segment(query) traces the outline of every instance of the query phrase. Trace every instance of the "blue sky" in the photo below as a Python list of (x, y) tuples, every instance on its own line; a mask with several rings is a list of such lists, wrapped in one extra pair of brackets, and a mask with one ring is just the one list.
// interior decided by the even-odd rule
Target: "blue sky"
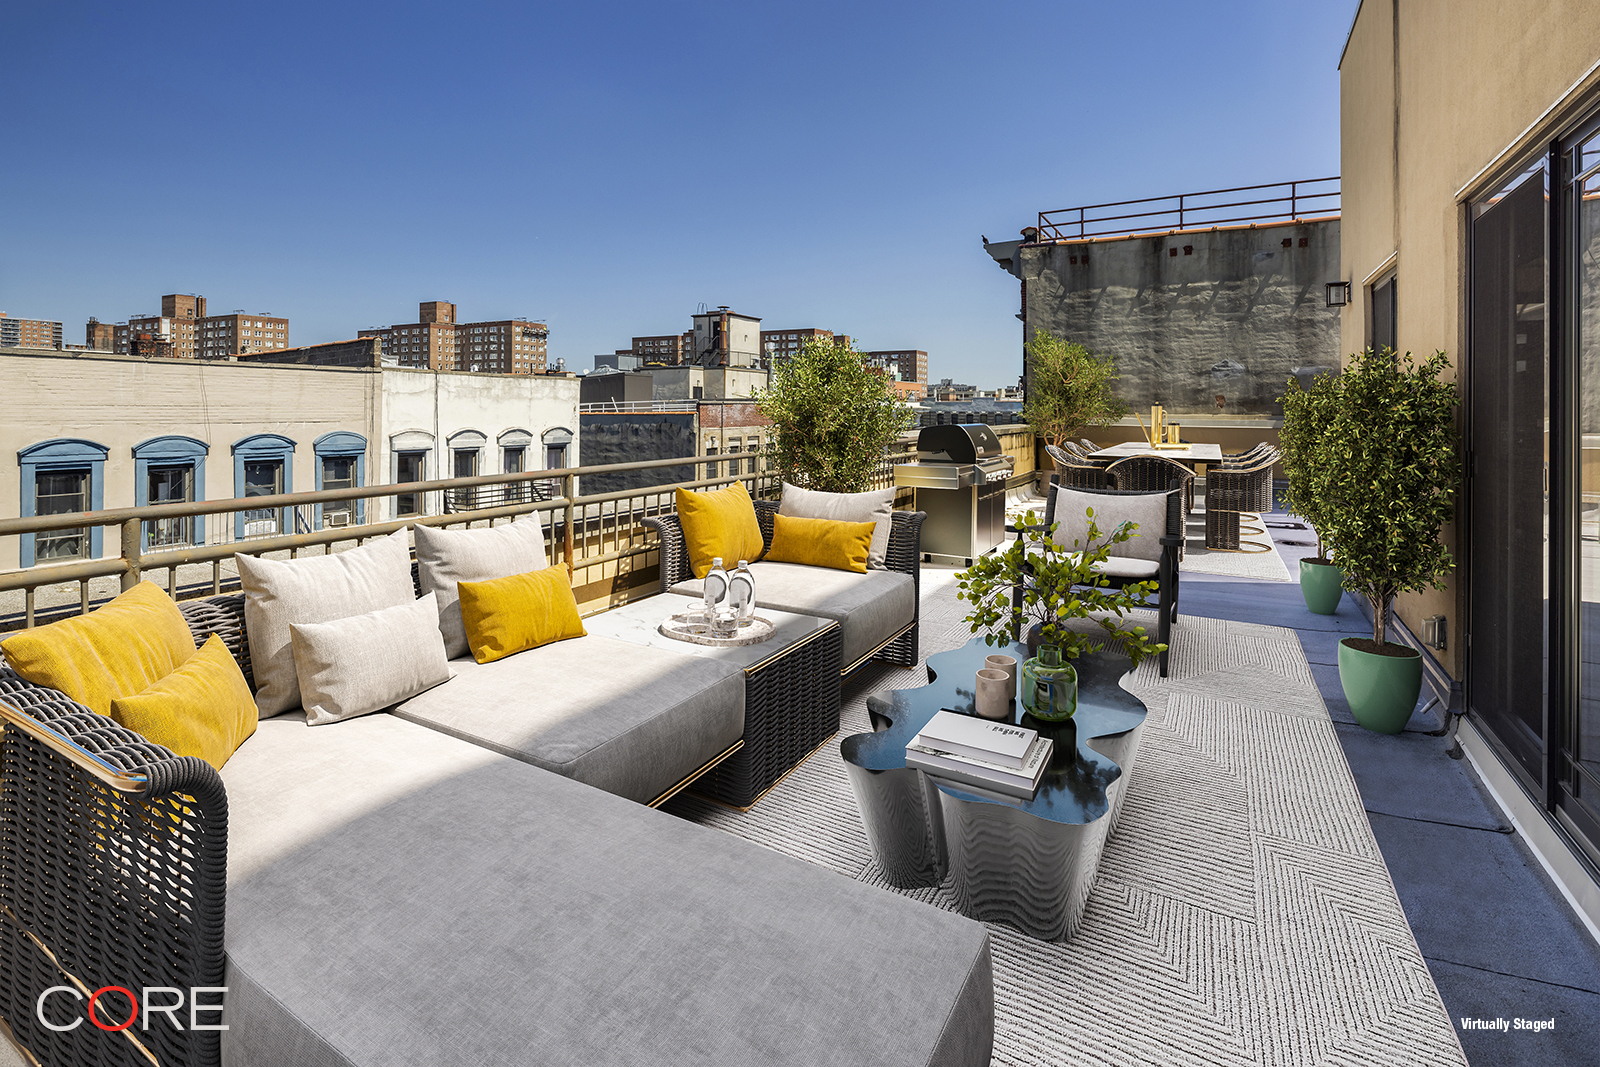
[(932, 375), (994, 387), (1020, 372), (1017, 284), (983, 253), (979, 235), (1009, 240), (1042, 209), (1338, 173), (1338, 59), (1354, 3), (1231, 3), (402, 4), (31, 4), (7, 10), (8, 64), (0, 68), (0, 119), (12, 163), (0, 169), (0, 311), (65, 321), (68, 342), (81, 343), (88, 315), (110, 322), (157, 309), (163, 292), (200, 292), (218, 312), (239, 308), (289, 316), (293, 344), (342, 339), (369, 325), (414, 321), (418, 300), (453, 299), (466, 319), (536, 316), (550, 323), (550, 353), (578, 370), (637, 335), (682, 331), (701, 302), (759, 316), (767, 328), (816, 326), (855, 335), (865, 348), (925, 348)]

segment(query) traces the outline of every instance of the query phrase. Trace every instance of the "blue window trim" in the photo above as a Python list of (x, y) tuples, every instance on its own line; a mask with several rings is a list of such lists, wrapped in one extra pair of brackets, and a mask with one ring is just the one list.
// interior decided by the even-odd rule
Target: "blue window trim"
[[(279, 460), (283, 463), (283, 493), (293, 492), (293, 455), (296, 446), (293, 440), (278, 434), (265, 433), (248, 436), (231, 445), (234, 462), (234, 498), (243, 498), (245, 485), (244, 468), (247, 462)], [(293, 533), (291, 508), (282, 508), (279, 520), (279, 533)], [(244, 511), (235, 511), (235, 539), (244, 539)]]
[[(35, 517), (37, 505), (37, 475), (41, 472), (88, 469), (90, 476), (90, 508), (95, 511), (103, 509), (103, 477), (108, 448), (86, 439), (72, 438), (56, 438), (37, 443), (17, 452), (21, 476), (20, 517)], [(19, 565), (25, 568), (35, 566), (36, 535), (19, 537)], [(103, 527), (90, 527), (90, 558), (100, 558), (103, 550)]]
[[(190, 465), (193, 469), (194, 501), (205, 501), (205, 462), (210, 447), (197, 439), (180, 435), (166, 435), (148, 439), (133, 447), (132, 452), (135, 459), (135, 507), (149, 506), (148, 470), (150, 466), (175, 466)], [(195, 516), (193, 544), (201, 545), (205, 543), (205, 516)]]
[[(356, 461), (356, 487), (363, 487), (367, 484), (365, 476), (365, 461), (368, 442), (364, 436), (348, 431), (334, 431), (323, 435), (314, 441), (314, 453), (316, 458), (314, 474), (316, 490), (321, 491), (323, 487), (323, 457), (354, 457)], [(356, 500), (355, 505), (355, 523), (360, 524), (365, 522), (365, 500)], [(323, 529), (323, 506), (319, 504), (315, 509), (315, 529)]]

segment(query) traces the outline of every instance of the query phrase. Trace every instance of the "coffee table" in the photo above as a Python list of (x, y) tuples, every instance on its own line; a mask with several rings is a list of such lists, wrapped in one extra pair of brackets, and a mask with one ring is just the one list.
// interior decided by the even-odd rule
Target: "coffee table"
[(774, 636), (760, 644), (726, 647), (707, 646), (674, 639), (659, 633), (658, 624), (670, 615), (700, 609), (700, 599), (665, 592), (583, 619), (588, 633), (729, 663), (745, 672), (745, 726), (742, 747), (693, 782), (691, 791), (741, 810), (748, 810), (792, 769), (839, 731), (842, 631), (837, 621), (764, 608), (757, 609), (760, 616), (774, 623)]
[(889, 882), (904, 889), (949, 884), (961, 912), (977, 919), (1002, 922), (1040, 940), (1063, 941), (1076, 931), (1096, 874), (1102, 849), (1119, 812), (1147, 713), (1144, 703), (1117, 683), (1132, 668), (1129, 658), (1108, 652), (1090, 653), (1074, 661), (1079, 677), (1078, 709), (1073, 719), (1057, 724), (1036, 721), (1013, 702), (1011, 721), (1054, 738), (1056, 751), (1034, 798), (1025, 800), (978, 792), (906, 765), (905, 746), (941, 708), (974, 715), (974, 676), (988, 654), (1004, 653), (1016, 657), (1020, 665), (1029, 655), (1023, 643), (989, 647), (980, 636), (959, 649), (927, 658), (928, 685), (867, 698), (874, 732), (843, 738), (841, 751), (875, 857)]

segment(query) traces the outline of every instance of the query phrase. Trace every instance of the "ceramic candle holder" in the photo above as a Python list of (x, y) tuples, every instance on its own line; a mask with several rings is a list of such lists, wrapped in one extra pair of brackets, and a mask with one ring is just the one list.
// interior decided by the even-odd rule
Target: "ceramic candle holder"
[(1009, 655), (995, 654), (986, 657), (985, 669), (1001, 670), (1008, 675), (1008, 699), (1015, 699), (1017, 690), (1018, 661)]
[(1011, 712), (1011, 698), (1009, 692), (1010, 679), (1004, 671), (985, 668), (976, 672), (975, 708), (979, 716), (992, 719), (1009, 719)]

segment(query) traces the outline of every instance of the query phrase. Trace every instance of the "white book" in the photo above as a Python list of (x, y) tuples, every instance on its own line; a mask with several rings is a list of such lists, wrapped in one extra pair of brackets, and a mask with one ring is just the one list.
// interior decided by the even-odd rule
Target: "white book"
[(1032, 796), (1047, 768), (1053, 749), (1053, 739), (1037, 736), (1029, 749), (1023, 768), (1014, 770), (971, 758), (922, 746), (908, 745), (906, 752), (907, 764), (938, 776), (1001, 790), (1017, 795)]
[(1038, 736), (1036, 731), (1006, 723), (940, 710), (912, 740), (911, 744), (979, 759), (1004, 767), (1020, 769), (1032, 743)]
[(958, 788), (972, 788), (980, 797), (986, 790), (1030, 801), (1039, 789), (1039, 783), (1050, 763), (1050, 753), (1055, 749), (1055, 742), (1042, 736), (1037, 743), (1037, 753), (1029, 753), (1029, 764), (1037, 764), (1033, 774), (1025, 776), (1019, 773), (981, 765), (973, 761), (937, 752), (925, 752), (910, 748), (906, 749), (906, 764)]

